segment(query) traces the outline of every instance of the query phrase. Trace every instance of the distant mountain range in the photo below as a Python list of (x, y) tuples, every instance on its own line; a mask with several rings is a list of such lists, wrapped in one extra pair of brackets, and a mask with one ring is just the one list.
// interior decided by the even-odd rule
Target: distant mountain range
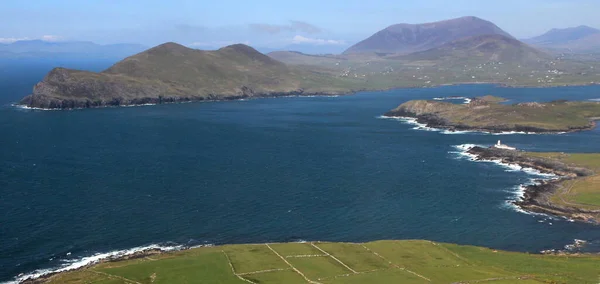
[(532, 38), (524, 40), (527, 43), (535, 46), (541, 48), (558, 51), (575, 52), (585, 52), (600, 53), (600, 30), (587, 26), (581, 25), (583, 26), (561, 29), (553, 29), (542, 35)]
[(343, 53), (345, 54), (374, 52), (379, 53), (398, 53), (405, 54), (422, 51), (442, 46), (447, 43), (451, 42), (464, 38), (485, 35), (500, 35), (509, 38), (514, 38), (491, 22), (475, 17), (463, 17), (459, 18), (430, 23), (420, 24), (399, 24), (393, 25), (378, 32), (366, 39), (352, 46)]
[(80, 41), (66, 42), (51, 42), (39, 40), (25, 40), (7, 44), (0, 44), (0, 58), (19, 58), (59, 56), (66, 56), (70, 57), (87, 56), (111, 58), (122, 58), (145, 50), (148, 47), (138, 44), (118, 44), (102, 45), (89, 42)]

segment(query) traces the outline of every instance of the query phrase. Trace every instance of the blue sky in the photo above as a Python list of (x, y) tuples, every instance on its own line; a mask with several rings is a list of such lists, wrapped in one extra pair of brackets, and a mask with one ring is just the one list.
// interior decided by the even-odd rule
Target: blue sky
[(20, 39), (38, 39), (71, 41), (78, 40), (92, 41), (100, 43), (139, 43), (150, 46), (169, 41), (210, 49), (233, 43), (246, 43), (256, 47), (278, 49), (295, 46), (333, 52), (341, 50), (387, 26), (397, 23), (422, 23), (464, 16), (477, 16), (491, 21), (520, 39), (540, 34), (550, 29), (584, 25), (600, 28), (600, 0), (419, 0), (415, 1), (389, 0), (311, 0), (293, 1), (271, 0), (221, 0), (211, 1), (173, 0), (167, 1), (143, 0), (3, 0), (0, 10), (0, 42), (8, 42)]

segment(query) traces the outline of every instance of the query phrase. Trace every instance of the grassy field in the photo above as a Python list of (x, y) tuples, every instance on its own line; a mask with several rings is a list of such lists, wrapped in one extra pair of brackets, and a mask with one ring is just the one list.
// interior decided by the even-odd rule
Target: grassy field
[(231, 245), (199, 248), (172, 253), (168, 253), (130, 260), (103, 263), (80, 270), (55, 275), (48, 279), (44, 283), (223, 283), (283, 283), (287, 284), (304, 283), (491, 283), (597, 283), (600, 279), (600, 255), (538, 255), (498, 251), (484, 248), (420, 241), (379, 241), (364, 244), (344, 243), (296, 243)]
[(577, 154), (557, 153), (527, 153), (528, 155), (559, 160), (569, 164), (590, 169), (596, 173), (595, 175), (580, 178), (573, 180), (568, 180), (562, 183), (562, 190), (559, 190), (552, 199), (553, 203), (570, 206), (574, 206), (591, 210), (600, 210), (600, 153), (581, 153)]

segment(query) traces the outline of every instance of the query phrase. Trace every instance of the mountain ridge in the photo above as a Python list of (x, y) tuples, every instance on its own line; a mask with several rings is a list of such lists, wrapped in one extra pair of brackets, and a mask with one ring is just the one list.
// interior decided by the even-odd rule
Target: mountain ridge
[(368, 38), (363, 40), (347, 49), (343, 54), (371, 52), (388, 53), (410, 53), (427, 50), (461, 38), (479, 35), (490, 34), (499, 34), (511, 38), (515, 38), (491, 22), (477, 17), (468, 16), (459, 18), (420, 24), (396, 24), (379, 31)]
[(583, 52), (596, 52), (600, 51), (600, 30), (595, 28), (584, 25), (579, 25), (581, 26), (559, 29), (555, 28), (539, 36), (523, 40), (526, 41), (525, 42), (541, 48), (560, 51)]
[(463, 38), (450, 42), (438, 47), (427, 50), (395, 57), (399, 59), (424, 60), (438, 60), (446, 58), (450, 58), (454, 60), (463, 59), (481, 59), (485, 61), (512, 63), (523, 63), (542, 60), (541, 59), (550, 59), (550, 56), (514, 38), (510, 38), (502, 35), (494, 34), (490, 35), (481, 35)]

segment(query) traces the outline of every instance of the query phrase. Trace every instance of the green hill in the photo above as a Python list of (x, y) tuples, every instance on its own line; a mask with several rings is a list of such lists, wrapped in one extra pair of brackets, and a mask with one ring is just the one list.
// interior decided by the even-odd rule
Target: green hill
[(29, 107), (48, 108), (81, 108), (138, 104), (224, 99), (289, 95), (324, 94), (346, 93), (352, 91), (353, 84), (352, 80), (340, 78), (319, 70), (309, 70), (298, 67), (290, 67), (263, 54), (246, 45), (238, 44), (229, 46), (213, 51), (196, 50), (173, 43), (165, 43), (120, 61), (106, 71), (98, 73), (60, 68), (56, 68), (34, 87), (33, 94), (24, 98), (20, 103)]
[(150, 255), (139, 255), (134, 259), (104, 263), (74, 271), (58, 274), (32, 282), (43, 283), (170, 283), (229, 283), (234, 284), (252, 283), (273, 284), (318, 283), (326, 284), (343, 283), (400, 283), (404, 284), (419, 283), (488, 283), (493, 284), (516, 283), (528, 284), (539, 283), (597, 283), (600, 273), (598, 266), (600, 255), (540, 255), (498, 251), (479, 247), (463, 246), (425, 241), (379, 241), (367, 243), (291, 243), (232, 245), (198, 248), (179, 252)]

